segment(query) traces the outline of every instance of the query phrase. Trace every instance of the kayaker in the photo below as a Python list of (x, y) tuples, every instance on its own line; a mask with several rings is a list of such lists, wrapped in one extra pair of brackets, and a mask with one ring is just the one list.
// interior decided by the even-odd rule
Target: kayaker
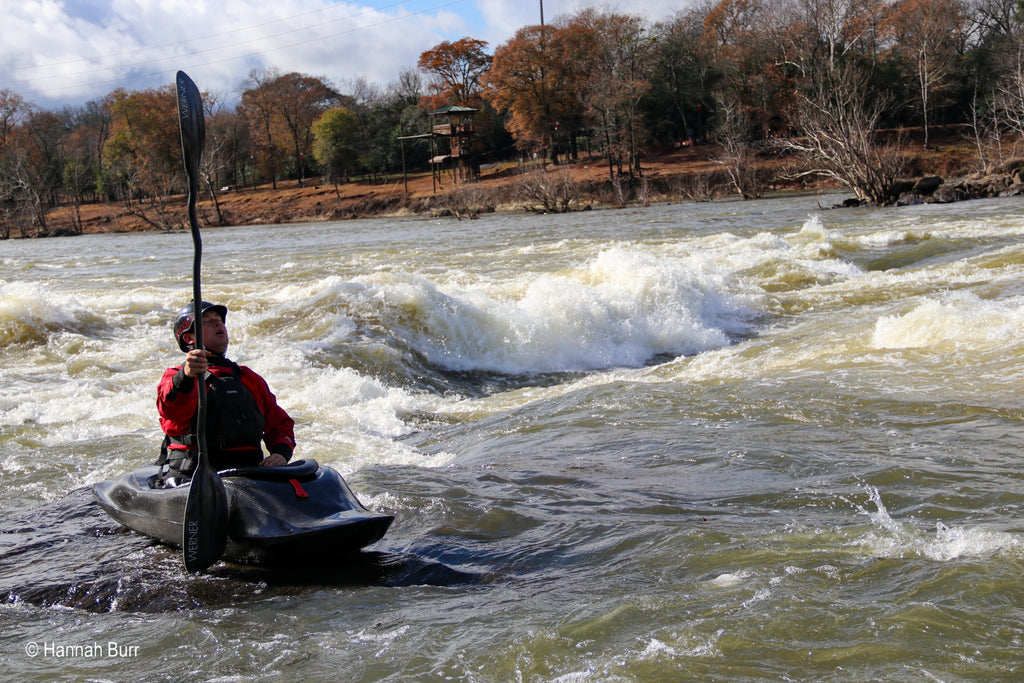
[[(266, 381), (250, 368), (238, 365), (224, 356), (229, 342), (226, 324), (226, 306), (202, 302), (203, 350), (195, 349), (194, 320), (194, 305), (190, 303), (179, 311), (174, 323), (174, 335), (179, 346), (187, 355), (182, 365), (166, 369), (158, 387), (157, 407), (165, 437), (159, 461), (165, 482), (188, 477), (195, 468), (197, 452), (193, 425), (198, 407), (197, 377), (206, 375), (207, 389), (206, 441), (211, 466), (218, 470), (249, 466), (281, 466), (290, 461), (294, 447), (294, 422), (278, 404)], [(269, 455), (264, 454), (261, 443), (266, 445)]]

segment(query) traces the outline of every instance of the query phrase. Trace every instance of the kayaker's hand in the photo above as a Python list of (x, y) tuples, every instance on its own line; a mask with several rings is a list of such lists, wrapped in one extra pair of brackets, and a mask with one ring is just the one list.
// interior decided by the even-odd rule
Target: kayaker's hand
[(207, 358), (210, 352), (204, 350), (194, 349), (189, 352), (183, 365), (184, 374), (189, 377), (198, 377), (203, 375), (208, 369), (208, 362)]
[(273, 453), (262, 460), (259, 466), (283, 466), (287, 464), (287, 460), (281, 455), (277, 453)]

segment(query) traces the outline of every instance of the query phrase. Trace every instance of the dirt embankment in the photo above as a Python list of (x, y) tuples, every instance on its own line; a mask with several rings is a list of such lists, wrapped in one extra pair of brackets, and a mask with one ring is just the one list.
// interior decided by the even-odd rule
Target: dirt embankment
[[(446, 171), (438, 179), (427, 173), (393, 176), (384, 182), (364, 180), (335, 185), (318, 178), (307, 179), (303, 186), (293, 180), (278, 182), (276, 190), (269, 185), (224, 189), (217, 193), (218, 211), (208, 193), (203, 193), (196, 207), (201, 226), (271, 224), (407, 215), (447, 215), (463, 218), (494, 210), (544, 210), (547, 199), (531, 195), (524, 183), (524, 169), (513, 162), (484, 168), (478, 180), (462, 183)], [(648, 154), (642, 165), (642, 179), (612, 181), (606, 158), (584, 158), (574, 163), (548, 167), (544, 176), (557, 180), (562, 187), (533, 188), (535, 193), (561, 192), (564, 200), (567, 193), (576, 208), (667, 201), (704, 200), (734, 194), (723, 166), (715, 161), (714, 147), (695, 146)], [(117, 203), (83, 205), (79, 210), (83, 233), (142, 231), (158, 229), (139, 214), (155, 210), (143, 204), (133, 211)], [(970, 161), (963, 139), (940, 141), (929, 149), (916, 151), (909, 164), (912, 175), (949, 175), (962, 171)], [(835, 183), (785, 182), (782, 170), (793, 161), (766, 157), (756, 162), (766, 191), (835, 188)], [(47, 234), (75, 234), (71, 210), (63, 206), (47, 214)], [(171, 219), (175, 228), (186, 228), (184, 197), (180, 199), (180, 213)], [(170, 212), (178, 206), (172, 202)]]

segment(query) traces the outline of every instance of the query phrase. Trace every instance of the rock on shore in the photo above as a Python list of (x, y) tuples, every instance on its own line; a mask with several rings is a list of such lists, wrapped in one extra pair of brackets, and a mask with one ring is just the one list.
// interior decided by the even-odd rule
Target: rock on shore
[(898, 185), (895, 192), (897, 205), (908, 205), (922, 203), (949, 203), (971, 199), (1014, 196), (1024, 195), (1024, 159), (1012, 159), (1001, 164), (989, 174), (978, 173), (949, 183), (939, 176), (929, 176), (913, 180), (904, 181)]

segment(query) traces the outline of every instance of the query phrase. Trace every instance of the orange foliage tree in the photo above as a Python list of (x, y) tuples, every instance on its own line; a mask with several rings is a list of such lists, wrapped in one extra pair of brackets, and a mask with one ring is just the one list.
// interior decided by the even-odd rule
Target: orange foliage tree
[(475, 107), (479, 107), (482, 88), (481, 79), (491, 66), (491, 57), (486, 53), (487, 42), (469, 38), (463, 38), (454, 42), (445, 41), (422, 53), (418, 61), (418, 67), (434, 79), (428, 86), (430, 94), (422, 104), (432, 110), (451, 104)]
[(654, 40), (640, 17), (585, 10), (546, 26), (525, 27), (495, 52), (492, 68), (485, 78), (485, 96), (494, 107), (509, 113), (508, 127), (522, 149), (546, 149), (552, 162), (557, 162), (559, 148), (565, 148), (571, 158), (576, 157), (576, 140), (582, 134), (597, 130), (608, 155), (610, 176), (614, 179), (616, 167), (626, 165), (631, 173), (639, 168), (639, 150), (642, 143), (640, 100), (650, 88), (647, 76), (653, 65)]
[(173, 210), (168, 205), (169, 196), (182, 190), (184, 175), (182, 164), (176, 102), (176, 89), (172, 84), (161, 88), (142, 91), (115, 90), (110, 99), (111, 132), (105, 146), (104, 158), (108, 173), (113, 181), (115, 190), (132, 213), (153, 226), (165, 230), (181, 223), (180, 211)]
[(753, 137), (760, 137), (786, 128), (787, 110), (792, 106), (793, 83), (788, 74), (787, 52), (792, 46), (792, 37), (789, 32), (793, 26), (782, 11), (776, 11), (776, 6), (757, 0), (722, 0), (705, 15), (701, 45), (713, 58), (722, 76), (715, 99), (736, 110), (742, 118), (750, 121), (758, 130), (750, 132)]
[(270, 177), (275, 189), (278, 177), (283, 167), (282, 156), (291, 155), (301, 184), (305, 174), (305, 157), (312, 152), (313, 139), (312, 126), (321, 114), (340, 100), (338, 94), (320, 78), (294, 72), (282, 74), (275, 68), (251, 72), (241, 99), (239, 111), (249, 124), (255, 160), (259, 168)]
[(520, 149), (538, 152), (547, 151), (557, 161), (553, 139), (560, 116), (556, 94), (562, 86), (561, 67), (556, 51), (550, 47), (555, 30), (550, 27), (528, 26), (518, 30), (513, 38), (496, 50), (492, 66), (483, 79), (485, 97), (495, 108), (508, 114), (507, 127)]
[(614, 180), (617, 166), (619, 172), (640, 173), (640, 151), (644, 137), (640, 103), (651, 87), (648, 78), (656, 57), (654, 37), (648, 30), (644, 21), (638, 16), (601, 12), (588, 8), (561, 22), (555, 40), (563, 67), (563, 94), (573, 96), (563, 98), (560, 110), (564, 112), (582, 111), (582, 119), (601, 136), (608, 157), (609, 177)]

